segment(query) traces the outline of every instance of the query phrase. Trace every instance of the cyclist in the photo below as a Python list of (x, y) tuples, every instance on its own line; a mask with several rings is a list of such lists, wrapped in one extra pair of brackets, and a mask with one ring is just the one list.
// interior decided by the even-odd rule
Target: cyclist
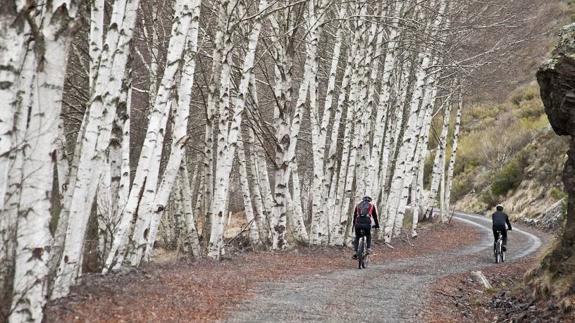
[(375, 205), (372, 201), (371, 197), (365, 196), (359, 204), (355, 208), (353, 220), (353, 228), (355, 228), (354, 253), (353, 259), (358, 259), (356, 254), (358, 246), (359, 239), (364, 235), (366, 236), (367, 244), (367, 253), (369, 254), (371, 251), (371, 229), (372, 227), (376, 229), (379, 228), (377, 209)]
[(494, 247), (497, 240), (497, 231), (501, 232), (503, 240), (503, 250), (506, 251), (507, 235), (507, 230), (511, 231), (512, 227), (507, 214), (503, 212), (503, 206), (500, 204), (496, 206), (496, 212), (492, 216), (493, 227), (494, 241)]

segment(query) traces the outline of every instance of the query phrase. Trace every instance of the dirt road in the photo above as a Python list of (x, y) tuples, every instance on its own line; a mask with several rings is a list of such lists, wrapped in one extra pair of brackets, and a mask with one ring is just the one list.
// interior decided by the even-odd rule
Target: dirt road
[[(237, 305), (235, 310), (229, 311), (225, 322), (292, 322), (296, 321), (363, 322), (414, 322), (422, 320), (422, 310), (429, 298), (429, 286), (438, 279), (447, 275), (493, 266), (491, 222), (485, 218), (463, 214), (457, 214), (454, 220), (472, 225), (481, 231), (481, 243), (448, 252), (438, 252), (412, 258), (382, 263), (377, 261), (377, 255), (374, 255), (371, 265), (367, 270), (350, 269), (304, 277), (285, 282), (264, 283), (259, 286), (255, 297)], [(531, 255), (543, 245), (542, 240), (538, 235), (516, 226), (509, 234), (508, 253), (508, 262)]]

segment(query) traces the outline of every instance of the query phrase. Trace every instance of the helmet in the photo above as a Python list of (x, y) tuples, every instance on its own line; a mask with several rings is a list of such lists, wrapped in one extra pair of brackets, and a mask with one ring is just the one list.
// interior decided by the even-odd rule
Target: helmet
[(370, 202), (372, 201), (372, 198), (369, 196), (365, 196), (364, 195), (363, 200)]
[(504, 208), (503, 207), (501, 204), (499, 204), (496, 206), (496, 210), (499, 211), (503, 211)]

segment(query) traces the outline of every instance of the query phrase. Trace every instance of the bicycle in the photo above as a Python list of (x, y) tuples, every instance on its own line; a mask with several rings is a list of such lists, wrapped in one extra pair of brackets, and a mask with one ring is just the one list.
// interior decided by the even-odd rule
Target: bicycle
[(505, 261), (506, 253), (506, 251), (503, 246), (503, 240), (501, 231), (497, 231), (497, 239), (494, 248), (495, 263), (501, 263)]
[(367, 238), (364, 229), (361, 229), (360, 232), (361, 232), (361, 236), (358, 242), (358, 244), (356, 254), (358, 262), (358, 269), (366, 269), (368, 265), (369, 261), (369, 255), (367, 251)]

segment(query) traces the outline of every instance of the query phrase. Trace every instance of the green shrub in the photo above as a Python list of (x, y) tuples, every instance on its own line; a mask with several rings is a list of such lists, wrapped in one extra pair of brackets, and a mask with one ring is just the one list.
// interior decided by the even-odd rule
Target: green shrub
[(495, 173), (494, 179), (491, 188), (491, 192), (494, 197), (500, 197), (506, 195), (510, 191), (518, 187), (522, 181), (524, 174), (524, 169), (527, 163), (527, 157), (523, 154), (518, 154), (520, 155), (508, 163)]
[(556, 201), (557, 201), (561, 200), (567, 197), (567, 193), (560, 189), (555, 187), (553, 187), (550, 191), (548, 195)]
[(451, 194), (451, 198), (453, 201), (457, 201), (469, 193), (474, 189), (473, 176), (474, 173), (472, 169), (471, 170), (453, 179), (452, 189)]
[(493, 195), (491, 190), (485, 190), (487, 191), (483, 191), (480, 196), (480, 201), (486, 204), (487, 208), (490, 209), (492, 208), (499, 203), (499, 201), (498, 197)]
[(536, 84), (532, 83), (531, 84), (521, 87), (512, 92), (510, 99), (511, 103), (518, 106), (523, 102), (532, 100), (539, 97), (539, 88)]

